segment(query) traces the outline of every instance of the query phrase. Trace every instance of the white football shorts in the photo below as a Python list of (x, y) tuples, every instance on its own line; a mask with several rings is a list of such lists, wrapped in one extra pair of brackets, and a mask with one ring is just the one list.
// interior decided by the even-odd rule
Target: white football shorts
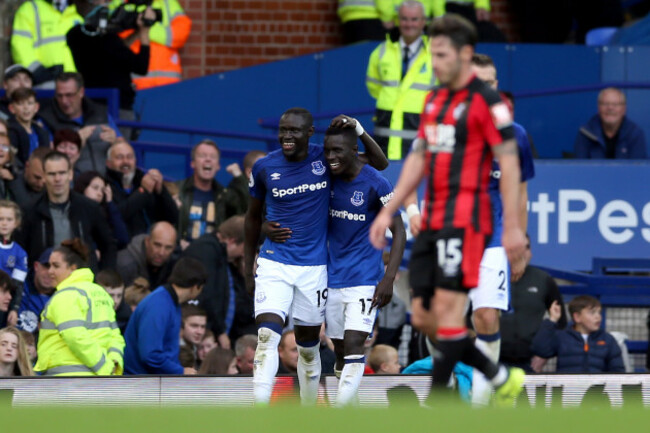
[(371, 333), (373, 329), (374, 324), (377, 314), (376, 308), (371, 308), (372, 300), (375, 290), (375, 286), (357, 286), (355, 287), (336, 289), (329, 288), (326, 310), (326, 335), (333, 339), (343, 339), (345, 330), (351, 330)]
[(258, 257), (255, 281), (255, 316), (265, 313), (273, 313), (285, 319), (291, 311), (294, 322), (299, 325), (308, 326), (318, 326), (323, 323), (325, 316), (325, 308), (327, 297), (327, 272), (326, 265), (310, 266), (303, 266), (289, 265)]
[(509, 305), (510, 283), (510, 276), (507, 256), (504, 248), (500, 246), (485, 249), (480, 265), (479, 276), (479, 286), (469, 291), (469, 300), (471, 301), (473, 311), (479, 308), (493, 308), (503, 310), (508, 310)]

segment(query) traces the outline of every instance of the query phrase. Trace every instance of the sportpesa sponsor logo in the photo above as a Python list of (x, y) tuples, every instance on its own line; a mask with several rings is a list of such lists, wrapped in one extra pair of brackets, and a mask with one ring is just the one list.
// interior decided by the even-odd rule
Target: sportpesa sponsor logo
[(383, 206), (386, 206), (391, 199), (393, 198), (394, 192), (391, 192), (388, 194), (380, 197), (380, 201), (381, 201)]
[(304, 184), (291, 188), (282, 189), (276, 188), (272, 188), (272, 193), (273, 197), (279, 197), (279, 198), (290, 195), (300, 194), (312, 191), (315, 191), (327, 188), (327, 181), (323, 181), (318, 183), (312, 184)]
[(340, 210), (330, 209), (330, 216), (334, 218), (346, 219), (353, 221), (366, 221), (366, 214), (358, 214), (349, 212), (345, 210)]

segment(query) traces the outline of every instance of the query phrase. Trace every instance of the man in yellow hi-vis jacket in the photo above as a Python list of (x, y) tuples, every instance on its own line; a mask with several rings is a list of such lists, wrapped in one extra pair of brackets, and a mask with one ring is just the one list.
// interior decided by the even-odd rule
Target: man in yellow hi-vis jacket
[(388, 36), (385, 42), (381, 43), (371, 54), (367, 71), (366, 83), (369, 93), (377, 100), (375, 118), (374, 138), (390, 160), (399, 160), (405, 157), (412, 142), (416, 135), (425, 98), (435, 82), (431, 64), (431, 57), (428, 38), (422, 34), (426, 23), (423, 5), (417, 0), (405, 0), (399, 10), (399, 39), (395, 40)]
[(83, 18), (78, 14), (75, 5), (68, 5), (62, 12), (55, 8), (50, 1), (42, 0), (30, 0), (24, 2), (17, 10), (13, 20), (11, 42), (11, 53), (14, 63), (21, 64), (30, 70), (34, 78), (34, 86), (46, 82), (53, 81), (60, 72), (75, 72), (76, 68), (71, 54), (66, 42), (66, 34), (70, 28), (78, 23), (83, 22)]
[[(84, 266), (86, 258), (76, 252), (77, 248), (61, 246), (54, 249), (50, 257), (50, 275), (57, 284), (56, 291), (46, 305), (41, 315), (41, 323), (38, 347), (38, 360), (34, 370), (39, 374), (49, 376), (121, 375), (123, 371), (123, 353), (125, 344), (116, 322), (112, 299), (104, 289), (93, 282), (94, 275), (90, 269)], [(81, 242), (77, 240), (65, 242)]]

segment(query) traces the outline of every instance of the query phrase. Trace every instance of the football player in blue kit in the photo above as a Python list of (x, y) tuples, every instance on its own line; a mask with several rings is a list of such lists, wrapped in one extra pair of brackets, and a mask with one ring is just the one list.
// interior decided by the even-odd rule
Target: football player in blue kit
[[(277, 349), (286, 318), (291, 314), (294, 321), (295, 337), (299, 352), (298, 367), (301, 401), (305, 404), (315, 404), (317, 397), (321, 367), (319, 351), (319, 332), (325, 316), (325, 305), (327, 297), (327, 233), (330, 187), (330, 172), (321, 147), (308, 142), (314, 131), (312, 114), (304, 108), (291, 108), (282, 115), (279, 124), (278, 138), (282, 148), (255, 162), (249, 182), (251, 197), (246, 218), (244, 271), (247, 289), (254, 295), (256, 321), (258, 328), (258, 342), (254, 364), (254, 398), (256, 404), (268, 404), (279, 362)], [(275, 242), (268, 236), (260, 249), (255, 273), (254, 263), (265, 211), (267, 220), (273, 222), (281, 230), (290, 226), (290, 232), (283, 242)]]
[[(377, 213), (392, 197), (393, 186), (377, 170), (363, 163), (358, 156), (357, 135), (353, 128), (355, 119), (336, 119), (327, 131), (324, 140), (325, 156), (331, 170), (332, 179), (328, 236), (328, 299), (326, 307), (326, 335), (333, 340), (337, 360), (335, 368), (340, 378), (335, 405), (339, 407), (355, 402), (365, 365), (364, 343), (373, 328), (378, 309), (389, 303), (392, 297), (394, 280), (404, 253), (406, 238), (404, 226), (399, 211), (394, 217), (390, 228), (393, 240), (385, 273), (381, 251), (374, 249), (369, 240), (369, 228)], [(373, 138), (367, 137), (363, 142), (366, 150), (374, 144), (367, 142)]]

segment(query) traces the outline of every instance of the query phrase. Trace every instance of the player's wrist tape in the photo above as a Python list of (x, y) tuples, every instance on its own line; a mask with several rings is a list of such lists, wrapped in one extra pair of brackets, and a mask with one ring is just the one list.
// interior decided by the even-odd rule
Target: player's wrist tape
[(355, 119), (356, 122), (355, 131), (359, 137), (360, 136), (363, 135), (364, 131), (365, 133), (364, 129), (359, 121)]
[(406, 212), (409, 219), (411, 219), (413, 216), (420, 215), (420, 211), (417, 205), (415, 204), (411, 204), (406, 208)]

